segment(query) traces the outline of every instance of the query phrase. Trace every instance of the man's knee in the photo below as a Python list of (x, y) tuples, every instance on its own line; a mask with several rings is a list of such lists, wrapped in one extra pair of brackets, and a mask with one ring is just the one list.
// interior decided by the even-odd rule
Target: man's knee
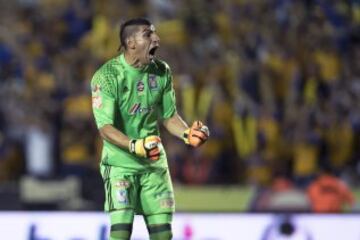
[(118, 224), (113, 224), (111, 225), (110, 234), (110, 239), (113, 240), (129, 240), (132, 232), (132, 223), (116, 223)]
[(158, 225), (149, 225), (148, 228), (149, 233), (150, 237), (151, 240), (168, 240), (172, 239), (172, 237), (171, 224), (162, 224)]
[(119, 210), (110, 213), (111, 221), (110, 236), (110, 240), (126, 240), (130, 239), (132, 231), (133, 223), (133, 219), (134, 215), (132, 210)]
[(147, 216), (146, 219), (147, 226), (150, 237), (151, 240), (168, 240), (172, 239), (172, 233), (171, 226), (172, 218), (172, 214), (159, 214), (155, 215)]

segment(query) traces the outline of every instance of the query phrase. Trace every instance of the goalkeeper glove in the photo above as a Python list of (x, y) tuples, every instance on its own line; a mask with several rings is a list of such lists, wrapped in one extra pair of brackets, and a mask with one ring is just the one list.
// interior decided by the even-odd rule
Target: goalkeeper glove
[(184, 131), (183, 135), (183, 139), (185, 143), (194, 147), (197, 147), (203, 144), (208, 138), (210, 134), (208, 127), (204, 125), (203, 124), (201, 121), (195, 121), (190, 128)]
[(154, 161), (158, 160), (160, 156), (160, 150), (158, 146), (158, 145), (161, 141), (160, 137), (156, 136), (149, 136), (142, 139), (131, 139), (129, 143), (129, 149), (130, 153), (134, 154), (140, 157), (148, 158)]

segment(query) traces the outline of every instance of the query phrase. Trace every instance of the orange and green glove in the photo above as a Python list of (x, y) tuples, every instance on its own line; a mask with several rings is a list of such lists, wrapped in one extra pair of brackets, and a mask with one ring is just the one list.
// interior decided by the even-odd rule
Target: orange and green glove
[(159, 145), (161, 141), (160, 137), (156, 136), (149, 136), (142, 139), (134, 139), (130, 140), (129, 145), (129, 149), (130, 153), (135, 154), (135, 155), (140, 157), (147, 158), (154, 161), (158, 160), (160, 156), (160, 152)]
[(183, 135), (183, 139), (185, 143), (194, 147), (197, 147), (201, 145), (205, 142), (206, 142), (210, 134), (208, 127), (204, 125), (201, 121), (195, 121), (190, 128), (184, 131)]

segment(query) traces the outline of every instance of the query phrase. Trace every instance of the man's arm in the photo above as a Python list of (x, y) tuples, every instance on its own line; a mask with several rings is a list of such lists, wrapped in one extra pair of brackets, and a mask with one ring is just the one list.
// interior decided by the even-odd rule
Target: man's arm
[(117, 129), (110, 124), (107, 124), (102, 127), (99, 130), (101, 137), (107, 141), (119, 147), (124, 149), (128, 149), (129, 144), (130, 140), (127, 136)]
[(113, 89), (112, 82), (108, 75), (104, 76), (97, 72), (94, 76), (91, 83), (92, 89), (92, 103), (93, 111), (97, 127), (102, 138), (111, 143), (123, 149), (128, 149), (129, 152), (138, 156), (148, 158), (152, 160), (159, 160), (160, 152), (158, 145), (161, 141), (158, 136), (148, 136), (142, 139), (131, 139), (113, 126), (116, 106), (116, 96), (112, 90)]
[(176, 109), (175, 91), (173, 87), (172, 80), (171, 71), (167, 65), (168, 75), (168, 80), (165, 86), (161, 104), (161, 117), (164, 119), (163, 124), (168, 131), (173, 135), (183, 140), (185, 143), (194, 147), (197, 147), (204, 143), (208, 139), (209, 135), (209, 131), (207, 126), (203, 125), (202, 121), (195, 121), (190, 128), (181, 117), (177, 114)]
[(171, 117), (169, 118), (164, 120), (163, 124), (166, 129), (173, 135), (181, 139), (183, 139), (183, 132), (189, 128), (185, 121), (182, 119), (178, 113), (176, 113)]
[(148, 158), (155, 161), (159, 159), (160, 153), (160, 149), (159, 151), (158, 145), (162, 140), (157, 136), (149, 136), (142, 139), (131, 139), (123, 133), (110, 124), (107, 124), (102, 127), (99, 130), (101, 137), (107, 141), (121, 148), (129, 150), (131, 154), (132, 153), (138, 156)]
[(102, 127), (99, 130), (101, 137), (107, 141), (123, 149), (128, 149), (132, 153), (136, 155), (141, 157), (145, 157), (155, 161), (159, 159), (160, 153), (160, 149), (159, 151), (158, 145), (161, 141), (158, 136), (149, 136), (142, 139), (131, 139), (127, 137), (127, 136), (110, 124), (107, 124)]
[(166, 129), (173, 135), (183, 140), (185, 143), (194, 147), (197, 147), (201, 145), (205, 142), (206, 142), (210, 134), (207, 126), (203, 125), (203, 123), (199, 121), (195, 121), (191, 127), (190, 129), (188, 126), (182, 118), (176, 113), (171, 117), (165, 120), (164, 121), (163, 123)]

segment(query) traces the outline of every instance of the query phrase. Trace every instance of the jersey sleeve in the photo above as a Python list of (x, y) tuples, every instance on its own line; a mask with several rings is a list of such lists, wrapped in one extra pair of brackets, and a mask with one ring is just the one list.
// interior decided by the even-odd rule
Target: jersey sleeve
[(107, 124), (114, 125), (115, 109), (115, 104), (116, 100), (115, 95), (113, 90), (115, 89), (111, 80), (110, 76), (106, 75), (102, 75), (101, 73), (96, 73), (93, 78), (91, 82), (92, 102), (92, 107), (97, 127), (100, 128)]
[(164, 120), (165, 119), (172, 117), (176, 112), (176, 101), (175, 92), (173, 86), (173, 80), (170, 68), (167, 65), (166, 74), (167, 74), (166, 78), (166, 82), (164, 88), (162, 99), (161, 108), (161, 116)]

